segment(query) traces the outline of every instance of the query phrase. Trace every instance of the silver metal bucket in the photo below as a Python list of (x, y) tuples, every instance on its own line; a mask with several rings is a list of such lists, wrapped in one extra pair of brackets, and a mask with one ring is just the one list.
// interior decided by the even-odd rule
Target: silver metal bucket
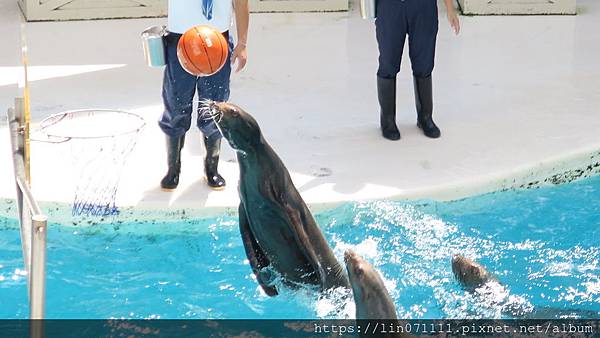
[(378, 0), (360, 0), (360, 9), (361, 17), (364, 19), (375, 19), (376, 17), (376, 1)]
[(162, 26), (152, 26), (144, 30), (141, 34), (142, 41), (144, 52), (145, 57), (147, 65), (151, 67), (158, 67), (166, 65), (165, 48), (163, 38), (166, 33), (166, 28), (163, 24)]

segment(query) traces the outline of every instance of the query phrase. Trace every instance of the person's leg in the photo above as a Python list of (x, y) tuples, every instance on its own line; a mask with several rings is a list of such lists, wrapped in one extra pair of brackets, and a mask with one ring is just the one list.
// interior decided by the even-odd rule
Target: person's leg
[(396, 110), (396, 74), (399, 72), (407, 28), (406, 21), (406, 12), (405, 8), (406, 4), (402, 1), (392, 0), (378, 0), (376, 9), (377, 17), (375, 21), (376, 29), (376, 34), (379, 52), (379, 65), (377, 73), (377, 83), (378, 99), (380, 107), (380, 124), (383, 136), (388, 139), (392, 140), (396, 140), (400, 139), (400, 134), (395, 122)]
[[(197, 124), (203, 134), (204, 142), (206, 150), (206, 155), (204, 163), (205, 167), (205, 172), (208, 186), (216, 190), (223, 189), (226, 184), (225, 180), (218, 172), (218, 165), (220, 153), (220, 148), (222, 136), (216, 126), (213, 120), (199, 114)], [(230, 79), (231, 71), (230, 56), (233, 48), (231, 39), (227, 36), (229, 47), (229, 53), (224, 65), (217, 73), (207, 77), (200, 77), (198, 80), (198, 94), (200, 100), (210, 100), (224, 102), (229, 99), (230, 91)]]
[(409, 52), (413, 73), (416, 108), (418, 116), (417, 120), (417, 124), (423, 131), (425, 135), (431, 138), (437, 138), (442, 134), (434, 122), (432, 118), (433, 110), (432, 87), (432, 79), (431, 75), (434, 67), (435, 52), (438, 27), (438, 19), (437, 4), (436, 0), (406, 0), (410, 3), (409, 36)]
[(191, 123), (191, 118), (193, 98), (196, 88), (196, 77), (186, 72), (180, 65), (176, 54), (177, 44), (180, 34), (169, 33), (164, 39), (166, 51), (166, 66), (164, 71), (162, 97), (165, 109), (159, 121), (159, 126), (166, 135), (167, 143), (167, 157), (168, 169), (167, 173), (161, 181), (161, 189), (168, 191), (175, 189), (178, 185), (181, 166), (181, 150), (184, 144), (185, 133), (189, 130)]

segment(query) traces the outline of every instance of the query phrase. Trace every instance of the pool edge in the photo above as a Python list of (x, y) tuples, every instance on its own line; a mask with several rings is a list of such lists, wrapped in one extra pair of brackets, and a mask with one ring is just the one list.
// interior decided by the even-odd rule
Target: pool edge
[[(332, 209), (346, 202), (377, 200), (385, 199), (390, 200), (429, 200), (448, 201), (462, 199), (483, 194), (514, 189), (526, 189), (544, 186), (562, 184), (593, 176), (600, 173), (600, 146), (579, 149), (574, 152), (549, 158), (545, 160), (516, 167), (511, 170), (476, 176), (469, 179), (438, 185), (409, 190), (404, 190), (400, 193), (391, 195), (376, 199), (351, 199), (336, 201), (322, 202), (306, 201), (313, 212), (320, 212)], [(67, 203), (61, 202), (43, 201), (39, 203), (43, 211), (50, 217), (50, 222), (68, 225), (81, 226), (106, 223), (178, 221), (219, 216), (237, 216), (237, 205), (209, 206), (199, 207), (194, 205), (184, 204), (175, 207), (153, 202), (141, 202), (136, 205), (120, 207), (120, 213), (117, 217), (93, 218), (78, 217), (74, 218), (71, 214), (71, 206)], [(0, 198), (0, 216), (14, 219), (17, 215), (17, 209), (14, 199)]]

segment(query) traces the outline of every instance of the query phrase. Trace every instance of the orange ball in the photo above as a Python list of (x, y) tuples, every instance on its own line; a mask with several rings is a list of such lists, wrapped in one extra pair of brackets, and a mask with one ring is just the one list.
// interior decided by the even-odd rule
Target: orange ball
[(188, 30), (180, 37), (177, 48), (177, 55), (180, 63), (185, 70), (189, 73), (196, 76), (207, 76), (212, 75), (219, 71), (226, 62), (229, 50), (227, 41), (222, 33), (210, 26), (204, 25), (199, 25)]

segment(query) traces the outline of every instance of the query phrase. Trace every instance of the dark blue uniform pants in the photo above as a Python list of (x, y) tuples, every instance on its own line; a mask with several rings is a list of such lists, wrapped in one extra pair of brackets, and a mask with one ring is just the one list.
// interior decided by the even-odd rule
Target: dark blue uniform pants
[[(171, 137), (178, 137), (183, 135), (190, 129), (194, 93), (198, 90), (199, 100), (208, 99), (216, 101), (228, 101), (230, 93), (230, 76), (231, 72), (230, 57), (232, 49), (232, 42), (226, 34), (229, 44), (229, 54), (224, 66), (216, 74), (206, 77), (196, 77), (186, 72), (181, 66), (177, 57), (177, 44), (182, 34), (170, 33), (165, 36), (166, 58), (166, 64), (163, 81), (163, 89), (162, 93), (165, 110), (159, 122), (160, 127), (164, 133)], [(206, 119), (199, 116), (197, 120), (197, 124), (204, 136), (212, 140), (220, 138), (221, 135), (212, 119)]]
[(418, 77), (427, 77), (432, 73), (434, 66), (435, 49), (438, 23), (437, 0), (378, 0), (376, 9), (377, 17), (375, 22), (376, 26), (376, 34), (379, 50), (379, 66), (377, 76), (384, 78), (395, 78), (400, 69), (401, 60), (406, 37), (408, 34), (409, 46), (409, 53), (413, 74)]

